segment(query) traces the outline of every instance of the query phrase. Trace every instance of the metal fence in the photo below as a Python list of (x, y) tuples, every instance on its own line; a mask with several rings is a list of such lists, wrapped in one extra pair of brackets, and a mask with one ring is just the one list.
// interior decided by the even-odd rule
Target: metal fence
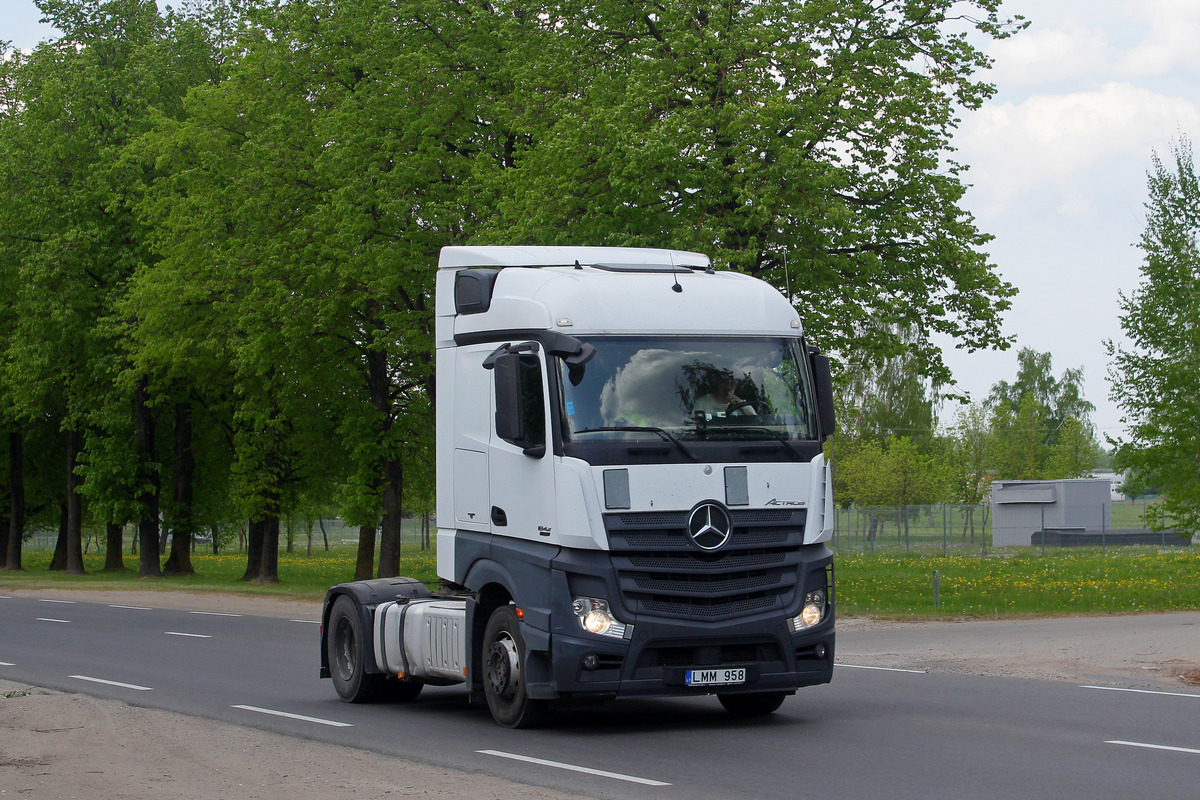
[[(1028, 520), (1019, 530), (1005, 529), (996, 537), (991, 503), (976, 506), (958, 505), (927, 505), (900, 507), (853, 507), (836, 509), (834, 534), (831, 546), (836, 551), (943, 554), (986, 554), (995, 548), (995, 541), (1011, 541), (1018, 537), (1024, 546), (1043, 551), (1079, 544), (1103, 548), (1136, 544), (1159, 546), (1186, 545), (1191, 539), (1172, 530), (1161, 504), (1151, 501), (1114, 501), (1110, 504), (1069, 508), (1062, 518), (1071, 522), (1067, 525), (1057, 518)], [(1151, 524), (1167, 530), (1152, 531)]]

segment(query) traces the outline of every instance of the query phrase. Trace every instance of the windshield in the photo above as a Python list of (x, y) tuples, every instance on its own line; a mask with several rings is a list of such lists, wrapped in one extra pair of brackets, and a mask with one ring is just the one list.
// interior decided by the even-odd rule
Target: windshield
[(798, 338), (654, 337), (589, 337), (583, 339), (597, 348), (597, 355), (581, 367), (562, 366), (564, 432), (568, 441), (592, 441), (665, 436), (687, 441), (718, 438), (817, 440), (815, 405)]

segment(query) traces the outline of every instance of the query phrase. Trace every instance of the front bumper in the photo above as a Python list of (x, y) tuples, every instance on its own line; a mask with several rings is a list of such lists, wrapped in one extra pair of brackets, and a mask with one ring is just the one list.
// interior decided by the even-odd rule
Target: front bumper
[[(719, 693), (791, 691), (806, 686), (831, 682), (835, 645), (833, 618), (797, 636), (790, 633), (786, 618), (727, 626), (728, 630), (699, 633), (691, 626), (679, 626), (664, 622), (639, 621), (631, 641), (610, 643), (591, 638), (557, 635), (553, 637), (550, 659), (552, 682), (529, 687), (532, 696), (551, 698), (691, 696)], [(691, 668), (746, 668), (746, 683), (717, 686), (687, 686), (684, 675)]]

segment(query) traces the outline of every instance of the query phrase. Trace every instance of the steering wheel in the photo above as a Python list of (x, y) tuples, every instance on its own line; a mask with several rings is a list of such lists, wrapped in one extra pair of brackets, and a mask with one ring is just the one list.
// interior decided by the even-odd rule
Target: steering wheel
[(752, 401), (747, 400), (737, 401), (736, 400), (727, 406), (726, 413), (728, 416), (739, 412), (744, 408), (750, 408), (750, 415), (758, 415), (759, 411), (757, 405)]

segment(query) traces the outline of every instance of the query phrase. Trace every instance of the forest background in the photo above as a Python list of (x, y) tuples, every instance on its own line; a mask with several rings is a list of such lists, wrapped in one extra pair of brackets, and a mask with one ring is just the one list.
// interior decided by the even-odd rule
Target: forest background
[(1000, 13), (998, 0), (646, 3), (201, 0), (174, 10), (143, 0), (38, 0), (60, 36), (25, 54), (5, 47), (0, 65), (0, 304), (0, 551), (5, 569), (21, 568), (21, 543), (35, 529), (60, 531), (54, 568), (81, 572), (83, 527), (104, 528), (116, 569), (124, 526), (137, 524), (139, 575), (191, 572), (191, 538), (204, 531), (218, 547), (235, 530), (248, 529), (247, 580), (277, 579), (280, 519), (340, 518), (359, 528), (357, 577), (399, 574), (401, 516), (432, 510), (432, 282), (438, 249), (453, 244), (577, 243), (674, 247), (709, 252), (718, 266), (762, 277), (790, 295), (813, 342), (834, 355), (840, 371), (842, 432), (829, 444), (838, 467), (839, 502), (893, 506), (948, 501), (977, 505), (991, 479), (1071, 477), (1089, 472), (1100, 457), (1077, 369), (1055, 376), (1048, 354), (1023, 350), (1016, 380), (996, 384), (990, 397), (939, 421), (954, 386), (934, 337), (948, 337), (967, 350), (1007, 347), (999, 321), (1014, 291), (988, 260), (988, 237), (961, 207), (964, 170), (948, 143), (960, 120), (994, 91), (980, 76), (988, 61), (972, 41), (1009, 37), (1025, 25)]

